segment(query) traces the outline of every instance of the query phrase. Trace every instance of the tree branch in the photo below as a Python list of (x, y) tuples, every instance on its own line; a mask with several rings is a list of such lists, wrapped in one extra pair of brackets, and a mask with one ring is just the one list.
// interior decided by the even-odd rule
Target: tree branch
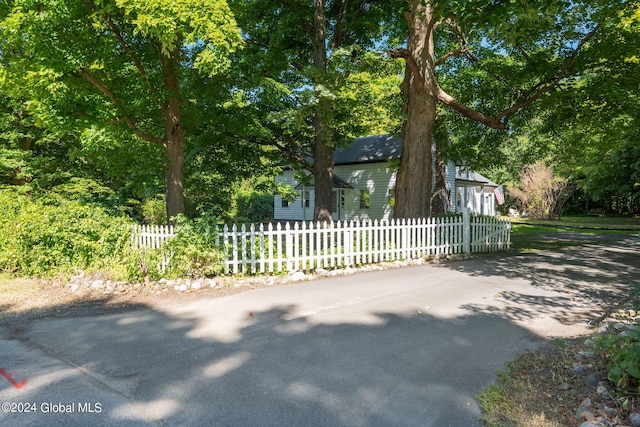
[(104, 18), (108, 23), (112, 31), (118, 40), (123, 49), (129, 56), (143, 78), (146, 84), (152, 92), (156, 92), (156, 87), (155, 89), (148, 78), (148, 74), (141, 62), (131, 49), (129, 45), (123, 37), (121, 33), (113, 21), (109, 16), (105, 14)]
[(573, 64), (579, 53), (585, 44), (596, 34), (600, 27), (600, 25), (596, 25), (596, 27), (585, 35), (578, 45), (571, 53), (564, 63), (558, 74), (547, 84), (538, 84), (526, 95), (519, 101), (509, 108), (500, 113), (497, 117), (500, 120), (502, 120), (506, 123), (510, 117), (518, 111), (529, 106), (543, 95), (555, 89), (567, 75), (569, 70)]
[(466, 35), (462, 28), (456, 21), (455, 15), (451, 15), (442, 21), (445, 23), (452, 29), (451, 33), (458, 38), (460, 48), (453, 51), (449, 52), (436, 60), (435, 64), (436, 66), (441, 64), (449, 58), (457, 55), (465, 54), (471, 58), (475, 58), (468, 47), (468, 43)]
[(308, 171), (313, 172), (313, 164), (301, 155), (290, 148), (277, 142), (276, 141), (273, 145), (279, 150), (295, 161), (301, 166)]
[[(107, 88), (94, 76), (82, 67), (80, 70), (83, 78), (86, 80), (107, 97), (118, 110), (123, 111), (122, 104), (112, 91)], [(126, 115), (116, 118), (116, 122), (124, 122), (134, 133), (138, 137), (149, 142), (162, 146), (164, 142), (162, 139), (149, 135), (139, 130), (132, 119)]]
[(507, 124), (511, 116), (523, 109), (531, 105), (545, 94), (555, 89), (567, 75), (577, 56), (584, 45), (595, 35), (599, 28), (599, 24), (593, 30), (586, 34), (566, 60), (557, 75), (550, 80), (547, 84), (539, 83), (532, 88), (528, 93), (510, 107), (493, 117), (485, 115), (461, 103), (443, 90), (442, 88), (438, 87), (438, 99), (457, 112), (470, 119), (484, 124), (490, 127), (501, 130), (507, 129)]
[(332, 51), (341, 46), (342, 42), (343, 33), (342, 28), (346, 21), (346, 14), (348, 6), (348, 0), (341, 0), (340, 6), (338, 14), (336, 21), (334, 25), (334, 35), (330, 43)]
[(445, 61), (451, 57), (456, 56), (463, 54), (470, 54), (469, 50), (466, 46), (447, 53), (435, 60), (435, 64), (436, 66), (440, 65), (445, 62)]
[[(296, 152), (296, 150), (282, 143), (276, 141), (262, 142), (258, 141), (254, 139), (252, 142), (264, 146), (270, 146), (275, 148), (297, 163), (303, 168), (313, 173), (313, 164), (303, 156), (303, 154)], [(308, 154), (308, 157), (311, 157), (311, 154)], [(295, 145), (295, 141), (292, 141), (294, 145)]]
[[(126, 41), (111, 17), (108, 13), (103, 13), (102, 17), (106, 22), (122, 48), (129, 56), (143, 78), (148, 87), (152, 92), (156, 92), (156, 88), (152, 86), (148, 78), (148, 73), (137, 56), (133, 52), (130, 46)], [(92, 0), (89, 0), (87, 3), (94, 12), (98, 12), (98, 8)]]
[(386, 52), (394, 59), (403, 58), (414, 76), (415, 75), (420, 77), (421, 73), (417, 63), (409, 54), (408, 50), (403, 48), (399, 48), (395, 49), (391, 49)]
[(487, 116), (463, 104), (447, 93), (443, 89), (438, 86), (438, 99), (445, 104), (462, 115), (470, 119), (484, 124), (492, 128), (503, 130), (507, 128), (505, 123), (500, 122), (499, 118)]

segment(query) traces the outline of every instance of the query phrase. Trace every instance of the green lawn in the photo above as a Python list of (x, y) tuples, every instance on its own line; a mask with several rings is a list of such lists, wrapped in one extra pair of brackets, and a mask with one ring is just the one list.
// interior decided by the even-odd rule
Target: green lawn
[(559, 220), (546, 221), (523, 218), (512, 218), (513, 227), (511, 236), (512, 248), (516, 250), (525, 252), (558, 248), (583, 244), (584, 240), (576, 238), (576, 233), (583, 234), (610, 234), (637, 235), (640, 228), (640, 218), (580, 217), (565, 217)]
[(610, 217), (566, 216), (556, 220), (543, 220), (527, 218), (510, 218), (514, 224), (524, 224), (557, 227), (588, 228), (597, 229), (637, 230), (640, 230), (640, 217)]

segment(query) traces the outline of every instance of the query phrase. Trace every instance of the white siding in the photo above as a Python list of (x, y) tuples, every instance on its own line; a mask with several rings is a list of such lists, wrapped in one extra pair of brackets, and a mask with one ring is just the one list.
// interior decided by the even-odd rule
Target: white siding
[[(294, 201), (290, 203), (288, 207), (282, 207), (282, 198), (278, 195), (274, 195), (274, 220), (303, 220), (304, 213), (302, 206), (303, 200), (300, 196)], [(294, 176), (296, 171), (289, 169), (283, 171), (283, 174), (276, 177), (274, 181), (278, 184), (284, 184), (295, 188), (299, 183)], [(306, 211), (311, 211), (307, 219), (312, 219), (313, 215), (313, 202), (314, 198), (313, 191), (310, 191), (310, 197), (311, 199), (310, 208), (306, 208)]]
[(455, 212), (457, 204), (456, 179), (456, 169), (455, 162), (449, 161), (446, 166), (446, 187), (449, 191), (450, 197), (449, 204), (450, 202), (450, 211)]
[[(389, 167), (388, 162), (351, 165), (337, 165), (334, 169), (334, 174), (350, 184), (354, 188), (340, 189), (338, 197), (338, 214), (334, 214), (334, 220), (392, 219), (394, 214), (390, 202), (394, 195), (396, 172)], [(451, 209), (459, 211), (463, 207), (469, 207), (474, 214), (495, 215), (495, 198), (492, 187), (474, 186), (470, 184), (463, 186), (456, 187), (456, 168), (453, 162), (447, 163), (446, 183), (447, 189), (451, 190), (450, 197)], [(274, 199), (274, 220), (312, 220), (315, 204), (315, 194), (312, 187), (308, 187), (304, 190), (309, 191), (310, 201), (309, 207), (303, 207), (304, 199), (300, 196), (287, 207), (283, 209), (281, 197), (276, 195)], [(286, 184), (295, 188), (300, 184), (295, 179), (293, 170), (285, 170), (282, 175), (276, 177), (276, 182)], [(370, 208), (360, 208), (360, 190), (369, 190), (370, 202)], [(301, 193), (302, 188), (296, 190)]]
[(471, 209), (472, 213), (486, 215), (495, 216), (495, 196), (493, 192), (493, 187), (487, 187), (466, 185), (468, 186), (459, 186), (456, 192), (460, 202), (458, 208), (463, 207), (467, 207)]
[[(339, 215), (335, 215), (334, 220), (377, 219), (388, 219), (393, 218), (393, 211), (389, 202), (392, 197), (395, 186), (395, 171), (389, 168), (387, 163), (370, 163), (372, 164), (349, 165), (339, 165), (334, 167), (334, 174), (350, 184), (353, 188), (341, 190), (342, 195), (338, 197), (338, 203), (345, 203), (339, 207)], [(299, 197), (287, 207), (282, 207), (282, 198), (276, 194), (274, 198), (274, 220), (312, 220), (315, 203), (315, 194), (312, 187), (308, 187), (310, 198), (310, 204), (308, 208), (303, 207), (303, 198)], [(282, 175), (276, 177), (276, 183), (287, 184), (296, 189), (299, 183), (294, 177), (295, 172), (291, 170), (285, 170)], [(370, 208), (360, 208), (360, 190), (368, 190), (370, 198)], [(301, 188), (296, 190), (301, 192)]]
[[(393, 218), (393, 211), (389, 202), (392, 197), (395, 186), (395, 172), (386, 163), (373, 163), (354, 165), (341, 165), (335, 166), (334, 173), (350, 184), (354, 188), (344, 190), (344, 207), (340, 209), (340, 220), (388, 219)], [(370, 208), (360, 208), (360, 190), (368, 190), (370, 197)]]

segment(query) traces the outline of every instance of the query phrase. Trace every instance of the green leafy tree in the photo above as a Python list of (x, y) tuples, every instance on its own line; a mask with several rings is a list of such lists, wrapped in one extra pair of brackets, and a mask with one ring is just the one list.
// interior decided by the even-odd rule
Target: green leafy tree
[(408, 34), (407, 47), (390, 51), (392, 56), (403, 58), (406, 63), (405, 79), (402, 86), (406, 119), (403, 125), (403, 155), (397, 179), (395, 212), (397, 217), (420, 217), (430, 214), (431, 188), (431, 143), (439, 106), (460, 116), (449, 120), (450, 124), (464, 118), (467, 139), (474, 137), (493, 148), (502, 137), (485, 129), (507, 130), (521, 111), (543, 101), (562, 90), (569, 89), (589, 63), (602, 59), (583, 55), (584, 50), (619, 22), (624, 3), (619, 1), (594, 1), (496, 2), (492, 1), (444, 2), (409, 0), (409, 6), (404, 18)]
[(333, 179), (332, 155), (335, 148), (356, 136), (373, 132), (395, 131), (399, 118), (390, 113), (397, 90), (399, 65), (396, 61), (390, 61), (372, 50), (383, 40), (380, 24), (389, 13), (390, 5), (384, 2), (359, 2), (314, 0), (313, 2), (272, 0), (268, 1), (230, 1), (245, 36), (246, 48), (239, 59), (248, 101), (246, 112), (253, 133), (249, 138), (256, 143), (274, 147), (299, 169), (306, 169), (314, 175), (316, 220), (331, 221), (331, 194)]
[(100, 141), (99, 135), (112, 134), (103, 141), (110, 142), (125, 129), (132, 135), (157, 147), (162, 154), (167, 217), (171, 218), (184, 211), (184, 147), (186, 127), (183, 117), (194, 105), (193, 100), (185, 97), (189, 75), (197, 71), (212, 76), (225, 72), (230, 65), (229, 55), (241, 46), (242, 42), (238, 28), (225, 0), (192, 0), (184, 1), (154, 0), (58, 1), (36, 2), (19, 0), (3, 3), (0, 7), (2, 41), (0, 47), (4, 59), (0, 77), (2, 91), (29, 101), (29, 110), (40, 124), (49, 129), (92, 129), (94, 141)]
[(482, 167), (491, 167), (489, 174), (496, 182), (517, 186), (519, 173), (525, 165), (543, 161), (553, 165), (556, 172), (579, 187), (571, 204), (578, 212), (593, 207), (601, 207), (612, 213), (640, 212), (640, 152), (638, 148), (640, 104), (637, 95), (637, 82), (640, 77), (638, 58), (640, 54), (640, 26), (637, 2), (616, 10), (617, 19), (582, 49), (580, 62), (581, 70), (572, 80), (564, 83), (561, 91), (556, 91), (555, 96), (543, 99), (527, 111), (521, 113), (511, 121), (513, 132), (483, 132), (465, 127), (463, 121), (452, 121), (459, 137), (457, 147), (465, 149), (464, 157), (471, 158)]

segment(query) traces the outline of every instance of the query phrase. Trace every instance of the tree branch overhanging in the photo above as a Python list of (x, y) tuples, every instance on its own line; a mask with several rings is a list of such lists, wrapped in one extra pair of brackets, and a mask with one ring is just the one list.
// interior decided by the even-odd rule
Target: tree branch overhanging
[(545, 94), (557, 88), (560, 83), (567, 75), (576, 58), (583, 47), (599, 30), (600, 26), (598, 25), (584, 36), (577, 46), (565, 61), (559, 72), (545, 84), (541, 82), (534, 86), (530, 91), (511, 106), (494, 116), (487, 116), (463, 104), (447, 93), (442, 88), (438, 87), (438, 99), (451, 108), (469, 119), (482, 123), (490, 127), (501, 130), (507, 129), (507, 123), (512, 116), (519, 111), (531, 105)]
[(148, 78), (148, 74), (146, 70), (137, 56), (133, 52), (130, 47), (113, 21), (109, 16), (105, 15), (104, 18), (108, 23), (113, 33), (118, 40), (123, 49), (129, 56), (131, 60), (134, 64), (143, 78), (147, 86), (152, 92), (156, 92), (156, 87), (155, 89)]
[[(107, 88), (94, 76), (85, 69), (80, 69), (82, 77), (86, 80), (107, 97), (116, 108), (121, 111), (123, 110), (121, 103), (114, 93)], [(162, 139), (149, 135), (139, 130), (136, 125), (134, 120), (126, 115), (123, 115), (116, 118), (116, 122), (124, 122), (133, 132), (139, 138), (157, 145), (163, 146), (164, 142)]]
[[(287, 156), (291, 160), (295, 162), (308, 171), (313, 172), (313, 165), (308, 159), (304, 157), (304, 154), (299, 153), (294, 149), (281, 142), (277, 141), (262, 142), (254, 139), (253, 138), (252, 142), (263, 146), (270, 146), (275, 148), (279, 151)], [(311, 158), (312, 156), (309, 152), (307, 157)], [(294, 143), (291, 145), (295, 146), (295, 141), (291, 141)]]
[(313, 173), (313, 164), (309, 160), (285, 145), (275, 142), (273, 145), (279, 150), (285, 154), (291, 159), (297, 163), (303, 168)]
[(506, 123), (501, 122), (498, 118), (485, 115), (463, 104), (447, 93), (443, 89), (438, 86), (438, 100), (442, 102), (460, 114), (470, 119), (484, 124), (492, 128), (503, 130), (507, 129)]
[(435, 60), (435, 65), (437, 66), (442, 64), (448, 59), (452, 57), (470, 53), (469, 49), (465, 46), (445, 54)]
[[(156, 88), (152, 85), (148, 78), (148, 74), (141, 61), (134, 53), (130, 46), (123, 37), (122, 33), (117, 26), (110, 15), (107, 13), (102, 13), (102, 17), (107, 24), (118, 41), (118, 42), (122, 48), (127, 54), (144, 80), (147, 86), (152, 92), (157, 92)], [(97, 13), (99, 12), (98, 8), (92, 0), (85, 2), (93, 11)]]
[(496, 117), (506, 123), (510, 117), (518, 111), (529, 106), (543, 95), (557, 88), (560, 83), (567, 75), (579, 53), (587, 42), (597, 33), (600, 28), (600, 25), (596, 25), (596, 27), (585, 35), (580, 41), (576, 47), (565, 61), (558, 74), (550, 80), (548, 84), (542, 84), (536, 85), (537, 90), (531, 91), (511, 107), (505, 110)]
[(456, 21), (457, 17), (455, 15), (451, 15), (442, 21), (447, 24), (451, 29), (450, 33), (458, 38), (460, 48), (445, 54), (436, 60), (436, 65), (439, 65), (445, 62), (448, 58), (464, 54), (471, 62), (477, 62), (477, 59), (468, 46), (468, 39), (466, 33)]

